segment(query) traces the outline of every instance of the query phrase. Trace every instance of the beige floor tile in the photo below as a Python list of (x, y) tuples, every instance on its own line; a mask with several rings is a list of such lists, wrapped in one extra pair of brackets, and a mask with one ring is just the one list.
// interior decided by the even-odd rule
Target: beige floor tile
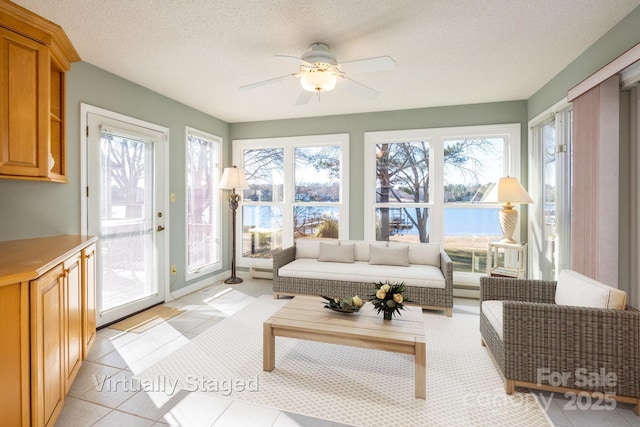
[(102, 406), (87, 402), (68, 396), (65, 399), (65, 404), (56, 423), (55, 427), (70, 427), (89, 426), (91, 425), (109, 413), (110, 409)]
[(140, 391), (117, 408), (120, 411), (136, 415), (155, 420), (159, 420), (172, 408), (188, 395), (187, 391), (176, 389), (175, 392), (168, 390), (166, 393), (162, 392), (154, 392)]
[[(192, 392), (187, 394), (184, 398), (177, 403), (166, 413), (161, 421), (169, 424), (172, 426), (190, 426), (188, 427), (212, 426), (217, 419), (222, 415), (232, 402), (231, 400), (208, 395), (204, 393)], [(246, 424), (237, 424), (240, 425), (248, 425)]]
[(90, 389), (98, 387), (103, 380), (111, 375), (115, 375), (122, 370), (117, 368), (99, 364), (89, 361), (84, 361), (81, 366), (79, 371), (68, 393), (68, 396), (77, 397), (81, 396)]
[(99, 386), (91, 388), (78, 397), (83, 400), (98, 404), (114, 409), (131, 397), (139, 390), (139, 382), (133, 379), (133, 374), (131, 371), (123, 370), (116, 374), (107, 376), (103, 382)]
[(135, 427), (149, 427), (153, 425), (154, 421), (126, 413), (121, 412), (117, 411), (112, 411), (92, 426), (93, 427), (114, 427), (118, 426)]

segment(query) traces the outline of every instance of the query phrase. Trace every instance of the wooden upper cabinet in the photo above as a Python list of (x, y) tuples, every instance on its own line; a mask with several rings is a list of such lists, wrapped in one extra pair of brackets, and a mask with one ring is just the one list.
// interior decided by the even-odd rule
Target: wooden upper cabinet
[(0, 0), (0, 113), (0, 178), (27, 179), (66, 182), (65, 111), (65, 74), (70, 68), (71, 63), (81, 59), (61, 27), (7, 0)]

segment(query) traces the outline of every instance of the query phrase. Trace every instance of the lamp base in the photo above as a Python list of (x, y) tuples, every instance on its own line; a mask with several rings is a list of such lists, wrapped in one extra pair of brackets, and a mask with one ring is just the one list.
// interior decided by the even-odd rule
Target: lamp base
[(512, 237), (515, 231), (518, 218), (518, 212), (514, 210), (512, 205), (507, 202), (499, 213), (499, 218), (501, 229), (503, 233), (503, 239), (500, 241), (503, 243), (517, 243)]
[(231, 277), (225, 280), (224, 279), (224, 283), (229, 284), (235, 284), (242, 283), (243, 281), (243, 279), (238, 277)]

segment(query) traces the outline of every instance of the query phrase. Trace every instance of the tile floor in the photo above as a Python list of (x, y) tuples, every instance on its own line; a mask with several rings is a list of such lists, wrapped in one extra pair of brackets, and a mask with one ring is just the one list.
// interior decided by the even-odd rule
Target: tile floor
[[(258, 296), (271, 293), (271, 281), (246, 279), (241, 285), (217, 284), (167, 303), (168, 305), (182, 309), (183, 313), (141, 333), (125, 332), (110, 328), (101, 329), (65, 400), (65, 404), (56, 425), (57, 427), (112, 426), (140, 427), (153, 426), (251, 426), (290, 427), (294, 426), (325, 427), (345, 425), (221, 397), (178, 390), (173, 393), (166, 391), (142, 390), (139, 383), (132, 380), (132, 376), (144, 370), (185, 344), (213, 325), (249, 304)], [(556, 394), (540, 393), (538, 399), (544, 407), (548, 406), (547, 413), (557, 427), (587, 426), (639, 426), (639, 418), (632, 413), (629, 405), (619, 404), (612, 410), (571, 410), (570, 400)], [(456, 299), (453, 313), (479, 313), (478, 300)]]

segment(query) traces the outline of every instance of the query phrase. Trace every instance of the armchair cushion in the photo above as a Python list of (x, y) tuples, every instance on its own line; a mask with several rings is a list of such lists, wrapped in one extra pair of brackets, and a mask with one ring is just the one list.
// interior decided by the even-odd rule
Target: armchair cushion
[(501, 340), (504, 340), (503, 309), (503, 301), (495, 300), (488, 300), (482, 302), (482, 311), (485, 315), (487, 319)]
[(573, 271), (569, 270), (564, 270), (560, 272), (556, 288), (555, 300), (556, 304), (581, 307), (588, 307), (608, 309), (624, 310), (626, 306), (626, 292), (609, 286)]

